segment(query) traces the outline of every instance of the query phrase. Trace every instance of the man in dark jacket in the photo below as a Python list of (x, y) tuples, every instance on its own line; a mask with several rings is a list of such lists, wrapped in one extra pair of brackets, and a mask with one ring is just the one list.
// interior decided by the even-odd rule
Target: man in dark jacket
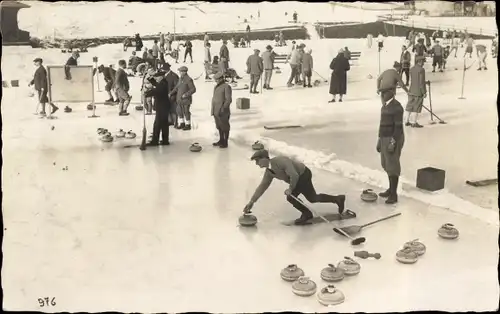
[[(37, 93), (39, 102), (42, 106), (42, 111), (39, 113), (44, 116), (46, 115), (45, 109), (45, 105), (49, 102), (47, 95), (48, 91), (48, 87), (47, 72), (43, 65), (43, 60), (40, 58), (36, 58), (33, 62), (37, 68), (34, 74), (34, 79), (29, 83), (30, 88), (33, 84)], [(54, 114), (59, 108), (52, 103), (48, 103), (52, 106), (52, 110), (50, 114)]]
[(127, 110), (132, 97), (128, 93), (130, 86), (127, 75), (125, 71), (126, 67), (126, 60), (118, 60), (119, 67), (116, 73), (115, 81), (115, 87), (116, 95), (119, 100), (119, 116), (128, 116), (129, 114)]
[(417, 57), (424, 57), (424, 61), (425, 63), (425, 59), (424, 54), (427, 53), (427, 49), (424, 44), (424, 40), (423, 38), (419, 38), (417, 44), (413, 47), (413, 51), (415, 54), (415, 64), (416, 62)]
[(317, 194), (312, 181), (312, 174), (309, 168), (302, 163), (285, 156), (278, 156), (270, 159), (268, 150), (261, 150), (254, 153), (251, 159), (260, 167), (266, 169), (261, 182), (255, 191), (249, 202), (244, 209), (244, 213), (249, 213), (255, 203), (265, 192), (275, 178), (290, 184), (285, 193), (287, 201), (302, 213), (301, 217), (295, 220), (295, 225), (305, 225), (313, 216), (310, 210), (291, 196), (297, 197), (302, 193), (308, 201), (312, 203), (332, 203), (337, 205), (339, 214), (343, 214), (345, 202), (345, 195), (339, 195)]
[(230, 117), (230, 106), (232, 102), (232, 89), (225, 81), (223, 74), (219, 72), (214, 75), (214, 78), (216, 82), (212, 99), (211, 114), (214, 117), (215, 125), (219, 133), (219, 141), (214, 143), (213, 142), (213, 146), (217, 146), (221, 148), (227, 148), (230, 129), (230, 125), (229, 121)]
[(406, 93), (408, 93), (408, 88), (404, 84), (401, 78), (400, 72), (401, 68), (401, 63), (395, 62), (392, 69), (388, 69), (381, 73), (377, 80), (377, 92), (378, 94), (382, 93), (381, 98), (383, 104), (385, 104), (384, 95), (384, 91), (391, 90), (395, 95), (398, 84), (402, 89), (403, 88)]
[(145, 92), (145, 97), (154, 97), (154, 101), (156, 109), (156, 114), (153, 129), (153, 133), (152, 140), (146, 145), (151, 146), (158, 146), (159, 142), (160, 132), (162, 136), (162, 145), (169, 145), (169, 121), (170, 107), (169, 84), (165, 78), (161, 79), (160, 82), (157, 82), (154, 77), (150, 77), (149, 81), (154, 87), (150, 90)]
[[(171, 70), (171, 66), (169, 63), (165, 63), (162, 68), (161, 72), (163, 73), (164, 79), (168, 84), (168, 90), (173, 91), (179, 80), (179, 76)], [(169, 125), (174, 125), (175, 128), (178, 128), (177, 113), (177, 104), (176, 102), (177, 92), (172, 92), (170, 96), (170, 110)]]
[(443, 56), (444, 50), (442, 46), (440, 44), (438, 39), (437, 41), (436, 39), (435, 44), (432, 48), (433, 61), (432, 65), (433, 69), (432, 72), (435, 72), (436, 65), (437, 65), (440, 72), (443, 72), (442, 66), (443, 64)]
[(229, 55), (229, 51), (227, 47), (227, 40), (223, 40), (223, 43), (220, 49), (219, 55), (220, 61), (220, 69), (222, 73), (226, 76), (227, 73), (226, 73), (229, 68), (229, 62), (230, 60)]
[(400, 72), (401, 78), (404, 73), (406, 77), (406, 84), (404, 85), (408, 86), (409, 84), (409, 71), (411, 64), (411, 55), (406, 46), (404, 44), (402, 47), (402, 52), (400, 58), (401, 68)]
[(196, 88), (194, 84), (193, 80), (187, 73), (189, 68), (183, 66), (178, 69), (180, 74), (180, 78), (177, 84), (171, 92), (170, 90), (170, 96), (173, 96), (176, 92), (177, 113), (179, 122), (179, 129), (187, 130), (191, 130), (191, 116), (190, 107), (192, 103), (192, 95), (196, 92)]
[(65, 72), (65, 75), (67, 80), (71, 80), (71, 76), (70, 67), (73, 66), (78, 66), (78, 62), (77, 61), (79, 57), (80, 56), (78, 52), (73, 52), (71, 56), (67, 61), (64, 68)]
[(105, 90), (110, 98), (105, 102), (113, 102), (115, 101), (113, 97), (111, 92), (114, 88), (114, 80), (116, 76), (116, 71), (110, 67), (105, 67), (105, 66), (101, 64), (98, 68), (98, 72), (103, 74), (104, 79), (106, 84), (105, 86)]
[(330, 65), (330, 69), (333, 70), (331, 75), (330, 88), (329, 93), (333, 95), (333, 99), (328, 102), (335, 102), (337, 93), (339, 96), (339, 102), (342, 102), (342, 97), (346, 94), (347, 82), (347, 73), (350, 69), (349, 61), (345, 58), (343, 49), (341, 49), (336, 57), (332, 61)]
[(389, 189), (378, 195), (387, 199), (385, 204), (393, 204), (398, 202), (397, 190), (399, 178), (401, 172), (400, 157), (404, 143), (403, 116), (404, 111), (402, 106), (395, 98), (394, 90), (386, 90), (382, 95), (384, 103), (381, 109), (381, 114), (380, 123), (377, 146), (376, 148), (381, 157), (381, 164), (388, 176), (389, 180)]
[(143, 47), (143, 43), (141, 38), (139, 34), (137, 33), (135, 36), (135, 41), (136, 51), (141, 51)]
[(192, 52), (192, 44), (190, 40), (186, 40), (185, 45), (184, 43), (185, 50), (184, 59), (184, 63), (186, 62), (186, 58), (189, 54), (190, 60), (191, 58), (191, 63), (193, 63)]

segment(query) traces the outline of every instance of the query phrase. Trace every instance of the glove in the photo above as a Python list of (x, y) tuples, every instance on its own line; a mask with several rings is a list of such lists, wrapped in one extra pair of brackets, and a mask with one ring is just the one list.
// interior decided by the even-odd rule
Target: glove
[(251, 210), (253, 206), (253, 204), (254, 203), (250, 202), (244, 207), (243, 213), (244, 211), (244, 215), (245, 214), (251, 213)]
[(381, 151), (381, 142), (380, 137), (377, 142), (376, 149), (379, 154)]
[(396, 145), (396, 141), (392, 138), (387, 148), (387, 151), (390, 153), (394, 153), (395, 151)]

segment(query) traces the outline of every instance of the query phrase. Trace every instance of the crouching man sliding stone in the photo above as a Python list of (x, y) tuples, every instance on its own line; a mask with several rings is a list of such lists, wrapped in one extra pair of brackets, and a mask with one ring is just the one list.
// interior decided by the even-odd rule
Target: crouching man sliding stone
[(256, 162), (259, 167), (266, 168), (263, 178), (253, 195), (250, 201), (244, 208), (244, 213), (249, 213), (257, 200), (261, 197), (271, 184), (274, 178), (287, 182), (290, 186), (285, 192), (288, 201), (298, 210), (302, 213), (301, 217), (295, 220), (295, 225), (302, 225), (307, 224), (308, 220), (313, 219), (313, 214), (309, 209), (290, 196), (292, 195), (296, 197), (303, 194), (310, 203), (333, 203), (337, 205), (339, 214), (344, 211), (345, 195), (340, 195), (334, 196), (326, 194), (317, 194), (312, 182), (312, 174), (309, 168), (302, 163), (293, 160), (284, 156), (278, 156), (270, 159), (268, 150), (261, 150), (254, 153), (251, 160)]
[(393, 204), (398, 202), (397, 190), (399, 178), (401, 172), (400, 157), (404, 143), (403, 116), (404, 110), (401, 104), (395, 99), (394, 90), (387, 90), (382, 93), (382, 100), (385, 102), (381, 109), (381, 114), (379, 132), (379, 138), (377, 144), (377, 152), (379, 152), (381, 157), (381, 164), (388, 176), (390, 186), (388, 190), (378, 195), (387, 199), (385, 204)]

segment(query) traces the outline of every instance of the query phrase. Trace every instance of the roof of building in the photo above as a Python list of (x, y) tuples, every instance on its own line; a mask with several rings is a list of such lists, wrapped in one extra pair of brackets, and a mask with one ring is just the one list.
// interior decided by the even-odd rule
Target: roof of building
[(1, 1), (0, 6), (0, 7), (19, 8), (29, 8), (32, 7), (26, 4), (22, 3), (21, 3), (17, 1), (9, 0), (8, 0)]

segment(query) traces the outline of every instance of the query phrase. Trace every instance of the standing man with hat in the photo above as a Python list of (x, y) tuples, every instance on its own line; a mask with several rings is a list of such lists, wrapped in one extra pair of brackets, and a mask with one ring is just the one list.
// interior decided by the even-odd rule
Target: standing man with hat
[(213, 142), (213, 146), (217, 146), (220, 148), (227, 148), (230, 129), (230, 125), (229, 121), (230, 117), (230, 106), (232, 102), (232, 90), (230, 86), (226, 83), (223, 75), (220, 71), (213, 76), (216, 82), (212, 99), (211, 111), (211, 115), (214, 116), (215, 125), (219, 133), (219, 141), (214, 143)]
[(274, 62), (276, 54), (273, 50), (272, 46), (268, 45), (265, 50), (262, 54), (263, 65), (264, 69), (264, 84), (263, 88), (265, 89), (272, 90), (271, 86), (270, 88), (270, 83), (273, 72), (274, 66)]
[(296, 209), (302, 213), (300, 217), (294, 221), (296, 225), (302, 225), (307, 223), (313, 216), (312, 212), (306, 207), (295, 199), (290, 195), (297, 197), (302, 193), (308, 201), (312, 203), (332, 203), (337, 205), (339, 214), (343, 214), (345, 202), (345, 195), (339, 195), (317, 194), (312, 182), (312, 174), (309, 168), (302, 163), (285, 156), (278, 156), (270, 159), (268, 150), (263, 149), (254, 153), (251, 159), (261, 168), (266, 168), (261, 182), (255, 191), (249, 202), (244, 209), (244, 213), (249, 213), (255, 203), (265, 192), (275, 178), (289, 184), (288, 188), (285, 192), (287, 201), (293, 205)]
[(161, 78), (159, 82), (154, 79), (156, 78), (152, 76), (148, 78), (149, 83), (154, 87), (145, 92), (145, 96), (148, 98), (153, 96), (156, 109), (155, 121), (154, 121), (152, 141), (147, 144), (149, 146), (157, 146), (161, 143), (159, 143), (160, 132), (162, 136), (162, 145), (169, 145), (169, 122), (168, 120), (170, 112), (170, 105), (169, 84), (165, 77)]
[(52, 103), (50, 103), (47, 96), (48, 92), (48, 85), (47, 72), (43, 65), (43, 61), (40, 57), (33, 60), (33, 61), (36, 68), (33, 80), (29, 83), (30, 88), (33, 84), (38, 96), (38, 100), (42, 107), (42, 111), (39, 113), (44, 116), (46, 115), (45, 108), (46, 103), (50, 104), (52, 108), (50, 114), (54, 114), (59, 108)]
[(256, 48), (253, 55), (249, 56), (246, 63), (247, 67), (247, 74), (250, 74), (250, 86), (249, 91), (254, 94), (258, 94), (257, 90), (256, 89), (259, 81), (264, 69), (263, 62), (262, 58), (259, 56), (260, 52), (260, 50)]
[(404, 142), (403, 119), (403, 115), (404, 111), (402, 106), (395, 98), (395, 94), (391, 88), (390, 90), (383, 91), (382, 96), (383, 104), (381, 110), (381, 114), (380, 123), (377, 146), (377, 151), (381, 157), (381, 164), (388, 176), (389, 182), (389, 189), (378, 195), (387, 199), (385, 204), (393, 204), (398, 202), (397, 190), (399, 178), (401, 171), (400, 158)]
[(196, 92), (196, 88), (194, 84), (193, 80), (187, 73), (189, 69), (185, 66), (181, 66), (178, 70), (180, 74), (180, 78), (177, 84), (171, 92), (170, 90), (169, 96), (171, 96), (175, 93), (177, 93), (176, 98), (177, 107), (178, 123), (178, 129), (191, 130), (191, 116), (190, 107), (192, 103), (192, 95)]
[(406, 77), (406, 81), (405, 85), (408, 86), (409, 84), (409, 72), (411, 64), (411, 53), (410, 53), (405, 45), (403, 45), (402, 48), (402, 52), (400, 58), (401, 68), (400, 72), (401, 78), (404, 73)]
[(204, 60), (205, 76), (205, 80), (209, 80), (210, 79), (211, 63), (212, 59), (211, 58), (211, 50), (210, 52), (211, 44), (208, 42), (205, 43), (204, 52)]
[[(162, 70), (164, 79), (168, 84), (168, 90), (170, 91), (174, 90), (175, 86), (177, 86), (179, 80), (179, 76), (171, 70), (171, 65), (167, 62), (162, 66)], [(169, 93), (170, 105), (169, 121), (169, 125), (174, 125), (175, 128), (178, 128), (177, 113), (177, 104), (176, 99), (177, 93), (176, 92), (172, 93)]]
[[(418, 114), (421, 113), (424, 99), (427, 95), (426, 85), (425, 70), (423, 66), (425, 60), (425, 56), (417, 56), (415, 65), (410, 69), (410, 87), (408, 93), (408, 103), (406, 107), (406, 111), (408, 112), (406, 126), (411, 126), (417, 128), (422, 128), (423, 126), (418, 123)], [(414, 123), (410, 122), (410, 119), (413, 112), (415, 114)]]
[(396, 90), (398, 85), (405, 90), (406, 93), (408, 93), (408, 89), (403, 82), (401, 76), (400, 77), (401, 64), (396, 61), (391, 69), (388, 69), (381, 73), (377, 80), (377, 92), (378, 94), (382, 93), (381, 98), (382, 104), (385, 104), (383, 93), (388, 90), (391, 90), (396, 95)]
[(229, 51), (227, 45), (227, 40), (224, 39), (221, 47), (219, 53), (220, 65), (220, 69), (222, 73), (223, 73), (225, 77), (227, 73), (227, 71), (229, 68)]
[(125, 60), (119, 60), (118, 64), (119, 67), (116, 73), (115, 82), (115, 89), (116, 95), (119, 100), (119, 116), (128, 116), (129, 114), (127, 110), (131, 100), (132, 96), (130, 96), (128, 92), (130, 88), (130, 83), (129, 85), (128, 77), (125, 71), (127, 65)]

